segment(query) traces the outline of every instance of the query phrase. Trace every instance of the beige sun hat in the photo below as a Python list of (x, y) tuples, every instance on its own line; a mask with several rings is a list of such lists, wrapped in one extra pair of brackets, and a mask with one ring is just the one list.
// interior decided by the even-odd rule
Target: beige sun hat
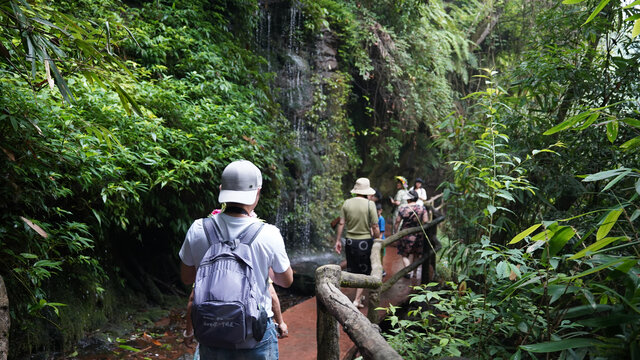
[(351, 193), (355, 194), (364, 195), (371, 195), (375, 194), (375, 190), (370, 186), (370, 182), (368, 178), (360, 178), (358, 179), (357, 179), (353, 189), (352, 188)]

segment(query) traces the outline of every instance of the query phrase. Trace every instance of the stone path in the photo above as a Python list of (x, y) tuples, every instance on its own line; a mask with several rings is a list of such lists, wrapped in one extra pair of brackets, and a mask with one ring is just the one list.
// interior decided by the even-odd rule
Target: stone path
[[(317, 346), (316, 341), (316, 298), (314, 297), (286, 310), (282, 315), (289, 328), (289, 338), (279, 339), (279, 351), (281, 360), (307, 360), (316, 359)], [(403, 278), (381, 296), (381, 306), (386, 306), (390, 303), (396, 305), (404, 301), (410, 292), (410, 286), (416, 284), (407, 279)], [(388, 278), (403, 267), (402, 262), (395, 248), (387, 248), (386, 254), (383, 260), (383, 265)], [(344, 357), (354, 345), (346, 334), (341, 330), (340, 339), (340, 359)], [(343, 292), (352, 300), (355, 294), (355, 289), (342, 288)], [(360, 310), (366, 315), (368, 311), (367, 307)]]

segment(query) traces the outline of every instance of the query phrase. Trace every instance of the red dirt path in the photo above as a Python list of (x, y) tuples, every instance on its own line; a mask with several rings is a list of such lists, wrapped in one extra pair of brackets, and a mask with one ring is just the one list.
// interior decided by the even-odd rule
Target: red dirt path
[[(307, 360), (316, 359), (317, 348), (316, 337), (316, 298), (314, 297), (286, 310), (283, 314), (284, 320), (287, 324), (289, 329), (289, 338), (279, 339), (279, 352), (281, 360)], [(412, 289), (410, 280), (402, 278), (390, 289), (381, 295), (381, 306), (386, 306), (390, 303), (396, 305), (405, 300)], [(389, 247), (383, 260), (383, 265), (388, 277), (403, 268), (402, 262), (395, 248)], [(346, 334), (341, 329), (340, 340), (340, 358), (343, 358), (354, 345)], [(355, 294), (355, 289), (342, 288), (343, 292), (352, 300)], [(368, 311), (367, 307), (360, 310), (366, 315)]]
[[(184, 325), (185, 306), (176, 309), (172, 309), (169, 316), (158, 320), (153, 325), (143, 324), (135, 324), (136, 331), (127, 335), (121, 335), (122, 339), (112, 339), (113, 344), (97, 351), (93, 351), (89, 349), (77, 349), (81, 353), (75, 352), (63, 354), (58, 354), (52, 358), (59, 359), (73, 358), (81, 360), (147, 359), (151, 358), (159, 360), (185, 360), (192, 359), (195, 346), (188, 347), (183, 343), (182, 332)], [(280, 360), (304, 360), (317, 358), (316, 329), (316, 298), (313, 297), (286, 310), (283, 315), (289, 329), (289, 337), (279, 340)], [(381, 306), (386, 306), (390, 303), (397, 304), (405, 300), (410, 291), (410, 286), (416, 284), (407, 279), (402, 278), (388, 291), (381, 295)], [(388, 278), (403, 267), (402, 262), (395, 248), (389, 247), (383, 261), (383, 265), (387, 273)], [(342, 359), (354, 345), (346, 334), (341, 331), (340, 340), (340, 350)], [(342, 288), (343, 292), (352, 300), (354, 296), (355, 289)], [(366, 315), (368, 309), (364, 308), (360, 310)]]

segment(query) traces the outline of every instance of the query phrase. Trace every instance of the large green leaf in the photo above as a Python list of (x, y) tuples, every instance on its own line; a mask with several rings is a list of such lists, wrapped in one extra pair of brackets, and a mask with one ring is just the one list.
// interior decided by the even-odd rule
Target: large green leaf
[[(564, 226), (557, 230), (549, 242), (549, 256), (555, 256), (566, 244), (576, 233), (574, 229), (568, 226)], [(546, 255), (546, 251), (544, 254)]]
[(633, 7), (637, 5), (640, 5), (640, 0), (637, 0), (625, 6), (624, 9), (632, 8)]
[(587, 24), (588, 23), (594, 19), (610, 1), (611, 0), (602, 0), (600, 3), (588, 18), (583, 25)]
[(613, 227), (622, 213), (624, 209), (615, 209), (610, 211), (602, 222), (601, 226), (598, 229), (596, 236), (596, 240), (599, 240), (605, 237), (610, 231)]
[(599, 341), (594, 339), (584, 338), (572, 338), (558, 341), (554, 341), (535, 344), (519, 346), (524, 350), (531, 352), (538, 353), (544, 353), (555, 352), (569, 349), (578, 348), (589, 347), (598, 345), (603, 344)]
[(582, 277), (595, 273), (608, 268), (615, 265), (625, 262), (629, 259), (627, 258), (617, 258), (615, 259), (610, 261), (606, 263), (593, 268), (587, 270), (575, 275), (567, 279), (571, 280), (576, 279)]
[(631, 169), (623, 167), (622, 167), (618, 169), (617, 169), (602, 171), (595, 174), (591, 174), (587, 176), (583, 180), (583, 182), (588, 182), (597, 181), (612, 177), (617, 176), (622, 173), (630, 171)]
[[(550, 296), (549, 304), (551, 304), (558, 300), (562, 296), (566, 294), (573, 294), (578, 292), (582, 288), (575, 286), (568, 286), (565, 284), (548, 284), (546, 291), (548, 296)], [(544, 286), (539, 286), (532, 290), (532, 291), (537, 294), (543, 295), (545, 291)]]
[(553, 236), (554, 232), (555, 231), (545, 230), (533, 236), (531, 239), (532, 242), (541, 241), (546, 241)]
[(577, 115), (573, 116), (548, 130), (543, 133), (543, 135), (551, 135), (556, 133), (567, 129), (571, 127), (591, 114), (590, 110)]
[(631, 171), (629, 168), (628, 171), (626, 171), (620, 174), (614, 179), (607, 184), (602, 190), (602, 192), (606, 191), (612, 187), (621, 180), (625, 178)]
[(620, 240), (628, 240), (627, 237), (622, 236), (620, 237), (606, 237), (599, 240), (594, 243), (581, 251), (570, 257), (569, 259), (578, 259), (588, 254), (586, 253), (597, 251), (615, 241)]
[(626, 124), (635, 127), (640, 128), (640, 120), (635, 119), (631, 118), (625, 118), (621, 120), (621, 121)]
[(528, 228), (517, 235), (508, 243), (510, 244), (514, 244), (520, 241), (532, 233), (543, 224), (537, 224)]
[(574, 129), (580, 131), (585, 129), (592, 125), (598, 118), (600, 114), (599, 112), (596, 112), (589, 116), (589, 118), (581, 125)]
[(614, 120), (612, 120), (606, 124), (606, 132), (608, 140), (612, 143), (614, 143), (616, 138), (617, 138), (619, 126), (618, 121)]
[(631, 37), (634, 38), (640, 34), (640, 19), (636, 19), (634, 23), (634, 26), (632, 30), (632, 34)]
[(639, 136), (629, 140), (621, 145), (620, 144), (620, 148), (626, 151), (633, 149), (634, 149), (639, 146), (640, 146), (640, 136)]

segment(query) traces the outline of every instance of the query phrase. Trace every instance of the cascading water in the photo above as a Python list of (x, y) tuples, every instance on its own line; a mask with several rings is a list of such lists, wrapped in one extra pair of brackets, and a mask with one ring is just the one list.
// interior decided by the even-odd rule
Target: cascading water
[(310, 248), (312, 234), (311, 223), (309, 216), (309, 201), (308, 191), (314, 171), (309, 158), (309, 145), (312, 141), (312, 137), (305, 125), (305, 114), (312, 104), (312, 86), (310, 82), (311, 73), (306, 46), (300, 38), (303, 22), (303, 15), (298, 2), (273, 1), (261, 4), (258, 25), (256, 31), (256, 41), (258, 49), (267, 61), (265, 70), (276, 73), (274, 85), (278, 88), (280, 105), (290, 124), (290, 134), (294, 151), (288, 155), (287, 163), (295, 164), (289, 168), (291, 177), (287, 182), (287, 187), (282, 193), (282, 200), (276, 216), (276, 223), (285, 237), (288, 249), (304, 252)]
[[(331, 136), (321, 135), (316, 129), (323, 126), (343, 134), (347, 131), (331, 122), (331, 111), (341, 108), (327, 105), (336, 103), (330, 94), (324, 92), (323, 85), (332, 81), (337, 66), (335, 38), (329, 29), (323, 29), (322, 34), (309, 34), (304, 27), (305, 18), (302, 6), (298, 1), (274, 1), (260, 3), (259, 21), (256, 33), (256, 46), (259, 53), (267, 60), (264, 71), (270, 71), (276, 75), (273, 83), (282, 111), (290, 125), (288, 133), (283, 135), (289, 137), (292, 151), (284, 155), (285, 165), (288, 171), (285, 175), (285, 188), (281, 190), (281, 201), (274, 221), (283, 235), (295, 274), (294, 288), (305, 293), (313, 292), (314, 272), (319, 265), (339, 262), (340, 258), (329, 247), (328, 237), (332, 236), (328, 230), (333, 207), (337, 207), (336, 201), (328, 201), (324, 194), (336, 190), (327, 188), (317, 190), (316, 186), (335, 186), (338, 171), (330, 169), (337, 163), (329, 161), (325, 163), (325, 157), (330, 150), (345, 155), (335, 143), (345, 139)], [(317, 109), (314, 100), (314, 91), (322, 93), (324, 102)]]

